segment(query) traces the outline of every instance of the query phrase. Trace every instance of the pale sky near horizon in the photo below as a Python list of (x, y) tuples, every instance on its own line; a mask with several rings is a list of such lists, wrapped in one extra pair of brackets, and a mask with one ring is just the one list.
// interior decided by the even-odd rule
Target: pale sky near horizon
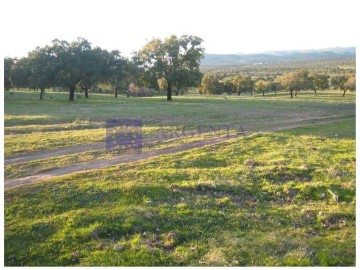
[(72, 41), (79, 37), (84, 37), (94, 45), (109, 50), (118, 49), (126, 56), (139, 49), (149, 40), (154, 37), (162, 38), (175, 34), (179, 36), (185, 34), (202, 37), (206, 53), (250, 53), (274, 50), (309, 49), (320, 49), (318, 48), (357, 46), (359, 42), (359, 32), (356, 27), (359, 23), (358, 5), (356, 0), (192, 0), (174, 1), (170, 0), (63, 0), (1, 0), (1, 20), (3, 41), (1, 45), (3, 56), (18, 57), (24, 56), (37, 46), (44, 46), (56, 38)]

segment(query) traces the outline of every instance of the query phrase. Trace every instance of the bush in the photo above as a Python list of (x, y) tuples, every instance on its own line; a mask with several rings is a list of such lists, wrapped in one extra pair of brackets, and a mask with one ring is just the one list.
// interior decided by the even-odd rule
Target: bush
[(128, 93), (130, 96), (141, 97), (148, 97), (153, 96), (153, 89), (152, 89), (145, 87), (140, 87), (136, 85), (133, 83), (131, 83), (128, 88)]

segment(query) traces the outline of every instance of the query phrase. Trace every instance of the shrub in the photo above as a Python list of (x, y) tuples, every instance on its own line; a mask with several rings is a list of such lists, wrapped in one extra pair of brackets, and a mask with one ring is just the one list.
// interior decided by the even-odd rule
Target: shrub
[(145, 87), (140, 87), (136, 85), (133, 83), (131, 83), (128, 88), (128, 93), (130, 96), (141, 97), (146, 97), (153, 96), (153, 89), (152, 89)]

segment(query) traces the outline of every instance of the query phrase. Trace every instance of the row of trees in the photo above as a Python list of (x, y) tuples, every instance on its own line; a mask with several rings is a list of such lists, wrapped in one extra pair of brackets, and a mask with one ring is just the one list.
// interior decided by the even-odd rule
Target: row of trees
[(9, 71), (9, 80), (11, 83), (11, 87), (40, 89), (40, 98), (42, 100), (46, 89), (54, 87), (69, 88), (69, 100), (74, 100), (74, 95), (76, 87), (80, 87), (85, 93), (85, 97), (88, 98), (88, 89), (98, 83), (105, 82), (113, 84), (115, 88), (115, 96), (117, 90), (124, 85), (124, 79), (131, 79), (132, 70), (131, 63), (120, 56), (120, 51), (113, 51), (109, 52), (98, 47), (93, 47), (86, 39), (78, 38), (77, 41), (71, 42), (56, 40), (52, 41), (52, 45), (49, 45), (42, 48), (38, 47), (27, 55), (29, 56), (15, 60)]
[(181, 88), (199, 85), (202, 77), (199, 69), (200, 61), (203, 56), (204, 50), (201, 45), (202, 40), (195, 36), (183, 36), (179, 38), (174, 35), (163, 40), (154, 39), (147, 43), (142, 49), (135, 53), (131, 60), (122, 57), (119, 51), (113, 51), (109, 52), (98, 47), (94, 47), (86, 39), (80, 38), (71, 43), (61, 40), (55, 40), (49, 45), (42, 48), (38, 47), (29, 53), (27, 57), (16, 59), (6, 58), (4, 64), (5, 70), (4, 75), (4, 87), (7, 91), (13, 87), (23, 88), (40, 89), (40, 100), (44, 97), (45, 89), (57, 87), (69, 88), (69, 101), (74, 100), (74, 94), (77, 87), (85, 92), (85, 97), (88, 98), (89, 89), (101, 83), (112, 84), (116, 98), (120, 89), (127, 89), (140, 89), (136, 86), (143, 87), (158, 88), (158, 80), (166, 84), (167, 94), (167, 99), (171, 101), (173, 90), (177, 95)]
[(200, 94), (220, 94), (224, 93), (241, 95), (239, 94), (246, 92), (251, 92), (251, 96), (254, 89), (254, 82), (251, 78), (251, 76), (245, 75), (237, 75), (226, 79), (222, 81), (218, 79), (215, 75), (208, 74), (203, 77), (201, 83), (201, 87), (199, 90)]
[(150, 41), (140, 50), (135, 52), (131, 60), (122, 57), (119, 51), (113, 51), (109, 52), (98, 47), (94, 47), (86, 39), (80, 38), (73, 42), (55, 40), (49, 45), (42, 48), (38, 47), (29, 53), (27, 57), (16, 59), (6, 58), (4, 64), (4, 87), (7, 91), (13, 87), (40, 89), (40, 100), (44, 97), (45, 89), (57, 87), (69, 89), (69, 100), (74, 100), (75, 88), (83, 90), (87, 99), (89, 95), (89, 89), (94, 88), (100, 84), (110, 85), (114, 92), (116, 97), (120, 91), (147, 95), (152, 92), (145, 89), (162, 89), (166, 91), (168, 100), (172, 100), (172, 94), (179, 95), (188, 87), (201, 85), (200, 94), (238, 94), (248, 92), (252, 95), (254, 91), (264, 94), (267, 92), (284, 90), (289, 92), (291, 97), (296, 96), (298, 91), (306, 89), (312, 89), (316, 96), (318, 90), (329, 88), (330, 83), (334, 88), (342, 89), (344, 97), (346, 92), (355, 90), (355, 74), (330, 76), (313, 71), (302, 70), (269, 76), (260, 77), (255, 80), (249, 75), (235, 75), (222, 79), (215, 75), (209, 74), (203, 76), (199, 69), (200, 61), (203, 57), (204, 49), (201, 45), (202, 41), (199, 37), (186, 35), (179, 38), (174, 35), (163, 40), (156, 38)]
[(356, 89), (356, 85), (355, 74), (331, 76), (315, 72), (310, 72), (307, 70), (302, 69), (295, 72), (291, 72), (274, 77), (258, 78), (254, 80), (249, 75), (236, 75), (223, 80), (219, 80), (216, 75), (208, 74), (204, 76), (201, 82), (200, 94), (223, 94), (223, 93), (240, 95), (242, 93), (249, 92), (252, 96), (254, 91), (260, 93), (264, 96), (266, 92), (289, 91), (291, 99), (301, 90), (313, 90), (316, 96), (318, 90), (327, 89), (331, 86), (335, 89), (339, 89), (343, 91), (343, 97), (348, 90), (353, 91)]
[(207, 74), (215, 74), (219, 79), (223, 80), (228, 77), (234, 76), (240, 74), (244, 74), (261, 77), (279, 76), (286, 73), (298, 71), (302, 69), (306, 69), (310, 72), (318, 72), (324, 74), (335, 75), (344, 75), (352, 73), (355, 73), (356, 58), (332, 58), (328, 59), (300, 60), (275, 62), (258, 65), (249, 65), (227, 66), (215, 65), (217, 66), (203, 66), (202, 71)]

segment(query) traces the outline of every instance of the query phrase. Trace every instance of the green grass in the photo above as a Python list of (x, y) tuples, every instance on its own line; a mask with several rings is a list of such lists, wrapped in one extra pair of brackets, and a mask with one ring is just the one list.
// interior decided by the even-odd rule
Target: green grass
[(9, 156), (15, 154), (33, 151), (48, 150), (56, 148), (65, 147), (84, 144), (84, 142), (88, 144), (103, 141), (105, 137), (105, 129), (103, 128), (101, 129), (93, 129), (65, 131), (49, 132), (43, 132), (33, 133), (30, 135), (26, 134), (6, 135), (5, 138), (5, 156)]
[[(266, 96), (214, 97), (174, 97), (174, 102), (166, 102), (164, 97), (142, 98), (126, 98), (92, 94), (89, 100), (81, 98), (70, 104), (65, 93), (46, 93), (44, 101), (38, 101), (38, 93), (30, 91), (5, 92), (5, 157), (63, 147), (98, 142), (104, 139), (105, 119), (119, 117), (142, 117), (144, 137), (156, 134), (160, 127), (206, 124), (242, 124), (246, 130), (263, 130), (280, 125), (287, 121), (291, 124), (301, 120), (309, 126), (269, 133), (257, 133), (203, 148), (171, 155), (165, 155), (145, 161), (60, 177), (50, 181), (5, 191), (4, 211), (5, 223), (4, 261), (6, 266), (242, 266), (355, 266), (355, 260), (355, 96), (352, 92), (342, 99), (340, 91), (324, 91), (317, 98), (310, 92), (303, 92), (291, 100), (286, 93)], [(102, 150), (98, 150), (5, 166), (5, 172), (8, 177), (20, 177), (78, 163), (111, 157)], [(145, 151), (189, 143), (197, 138), (183, 138), (153, 143), (145, 146)], [(338, 194), (339, 202), (335, 203), (328, 189)], [(337, 120), (332, 123), (321, 124), (321, 120)]]
[[(84, 266), (103, 265), (224, 265), (241, 266), (259, 265), (264, 266), (355, 265), (355, 141), (344, 132), (343, 138), (332, 138), (312, 134), (316, 132), (333, 131), (331, 125), (325, 125), (311, 130), (282, 132), (258, 134), (179, 154), (163, 156), (152, 160), (59, 178), (53, 181), (7, 191), (5, 203), (5, 265), (80, 265)], [(339, 196), (339, 203), (335, 203), (328, 192), (329, 188)], [(355, 128), (352, 122), (344, 125), (350, 130)]]
[(351, 117), (349, 119), (345, 119), (340, 122), (329, 124), (322, 124), (314, 126), (310, 126), (292, 129), (288, 131), (288, 135), (295, 135), (310, 134), (318, 136), (331, 138), (338, 139), (346, 138), (355, 140), (356, 136), (356, 132), (354, 124), (355, 124), (355, 118)]
[[(86, 151), (70, 154), (61, 155), (59, 156), (33, 160), (24, 162), (19, 162), (7, 165), (4, 168), (5, 179), (10, 180), (14, 178), (26, 177), (27, 176), (46, 172), (61, 168), (89, 162), (103, 160), (120, 156), (129, 155), (128, 153), (107, 152), (105, 148), (100, 150), (94, 150)], [(205, 132), (203, 137), (191, 137), (191, 136), (180, 138), (171, 138), (164, 140), (159, 140), (147, 142), (143, 141), (141, 153), (145, 153), (166, 148), (175, 147), (185, 144), (204, 141)], [(50, 145), (49, 149), (51, 149)]]
[[(116, 99), (110, 95), (93, 94), (88, 100), (84, 99), (68, 102), (66, 93), (55, 93), (49, 92), (43, 101), (38, 100), (38, 94), (31, 91), (12, 91), (12, 95), (5, 93), (5, 127), (28, 124), (44, 124), (71, 123), (75, 121), (101, 121), (110, 117), (141, 117), (150, 125), (155, 125), (160, 123), (173, 124), (183, 124), (189, 121), (196, 124), (203, 119), (221, 123), (226, 122), (242, 115), (246, 116), (249, 111), (271, 113), (273, 117), (281, 117), (281, 113), (298, 113), (310, 110), (331, 110), (335, 112), (344, 109), (353, 112), (355, 95), (351, 93), (342, 99), (340, 91), (331, 91), (322, 92), (317, 98), (310, 92), (299, 93), (296, 98), (290, 99), (285, 92), (277, 95), (259, 96), (231, 96), (225, 99), (221, 96), (200, 97), (196, 96), (176, 96), (172, 102), (167, 102), (164, 97), (140, 98), (132, 98), (120, 97)], [(216, 116), (218, 120), (210, 120)]]
[[(105, 122), (107, 118), (128, 117), (141, 117), (143, 121), (143, 131), (150, 134), (156, 132), (160, 126), (165, 127), (187, 125), (196, 127), (200, 124), (217, 125), (229, 124), (234, 125), (241, 125), (250, 131), (256, 126), (265, 126), (277, 121), (299, 120), (314, 117), (332, 118), (337, 117), (350, 117), (355, 115), (354, 95), (351, 93), (343, 99), (337, 91), (329, 91), (322, 93), (316, 98), (309, 92), (300, 93), (297, 97), (292, 100), (283, 94), (266, 97), (232, 96), (227, 99), (220, 97), (174, 97), (174, 102), (166, 102), (164, 97), (142, 98), (130, 98), (120, 97), (116, 99), (108, 95), (93, 94), (89, 100), (81, 99), (68, 103), (66, 93), (47, 93), (44, 101), (38, 100), (38, 93), (31, 91), (11, 91), (11, 93), (5, 91), (5, 158), (18, 154), (23, 154), (27, 152), (45, 150), (82, 144), (88, 144), (104, 140), (105, 136)], [(324, 99), (325, 94), (328, 99)]]

